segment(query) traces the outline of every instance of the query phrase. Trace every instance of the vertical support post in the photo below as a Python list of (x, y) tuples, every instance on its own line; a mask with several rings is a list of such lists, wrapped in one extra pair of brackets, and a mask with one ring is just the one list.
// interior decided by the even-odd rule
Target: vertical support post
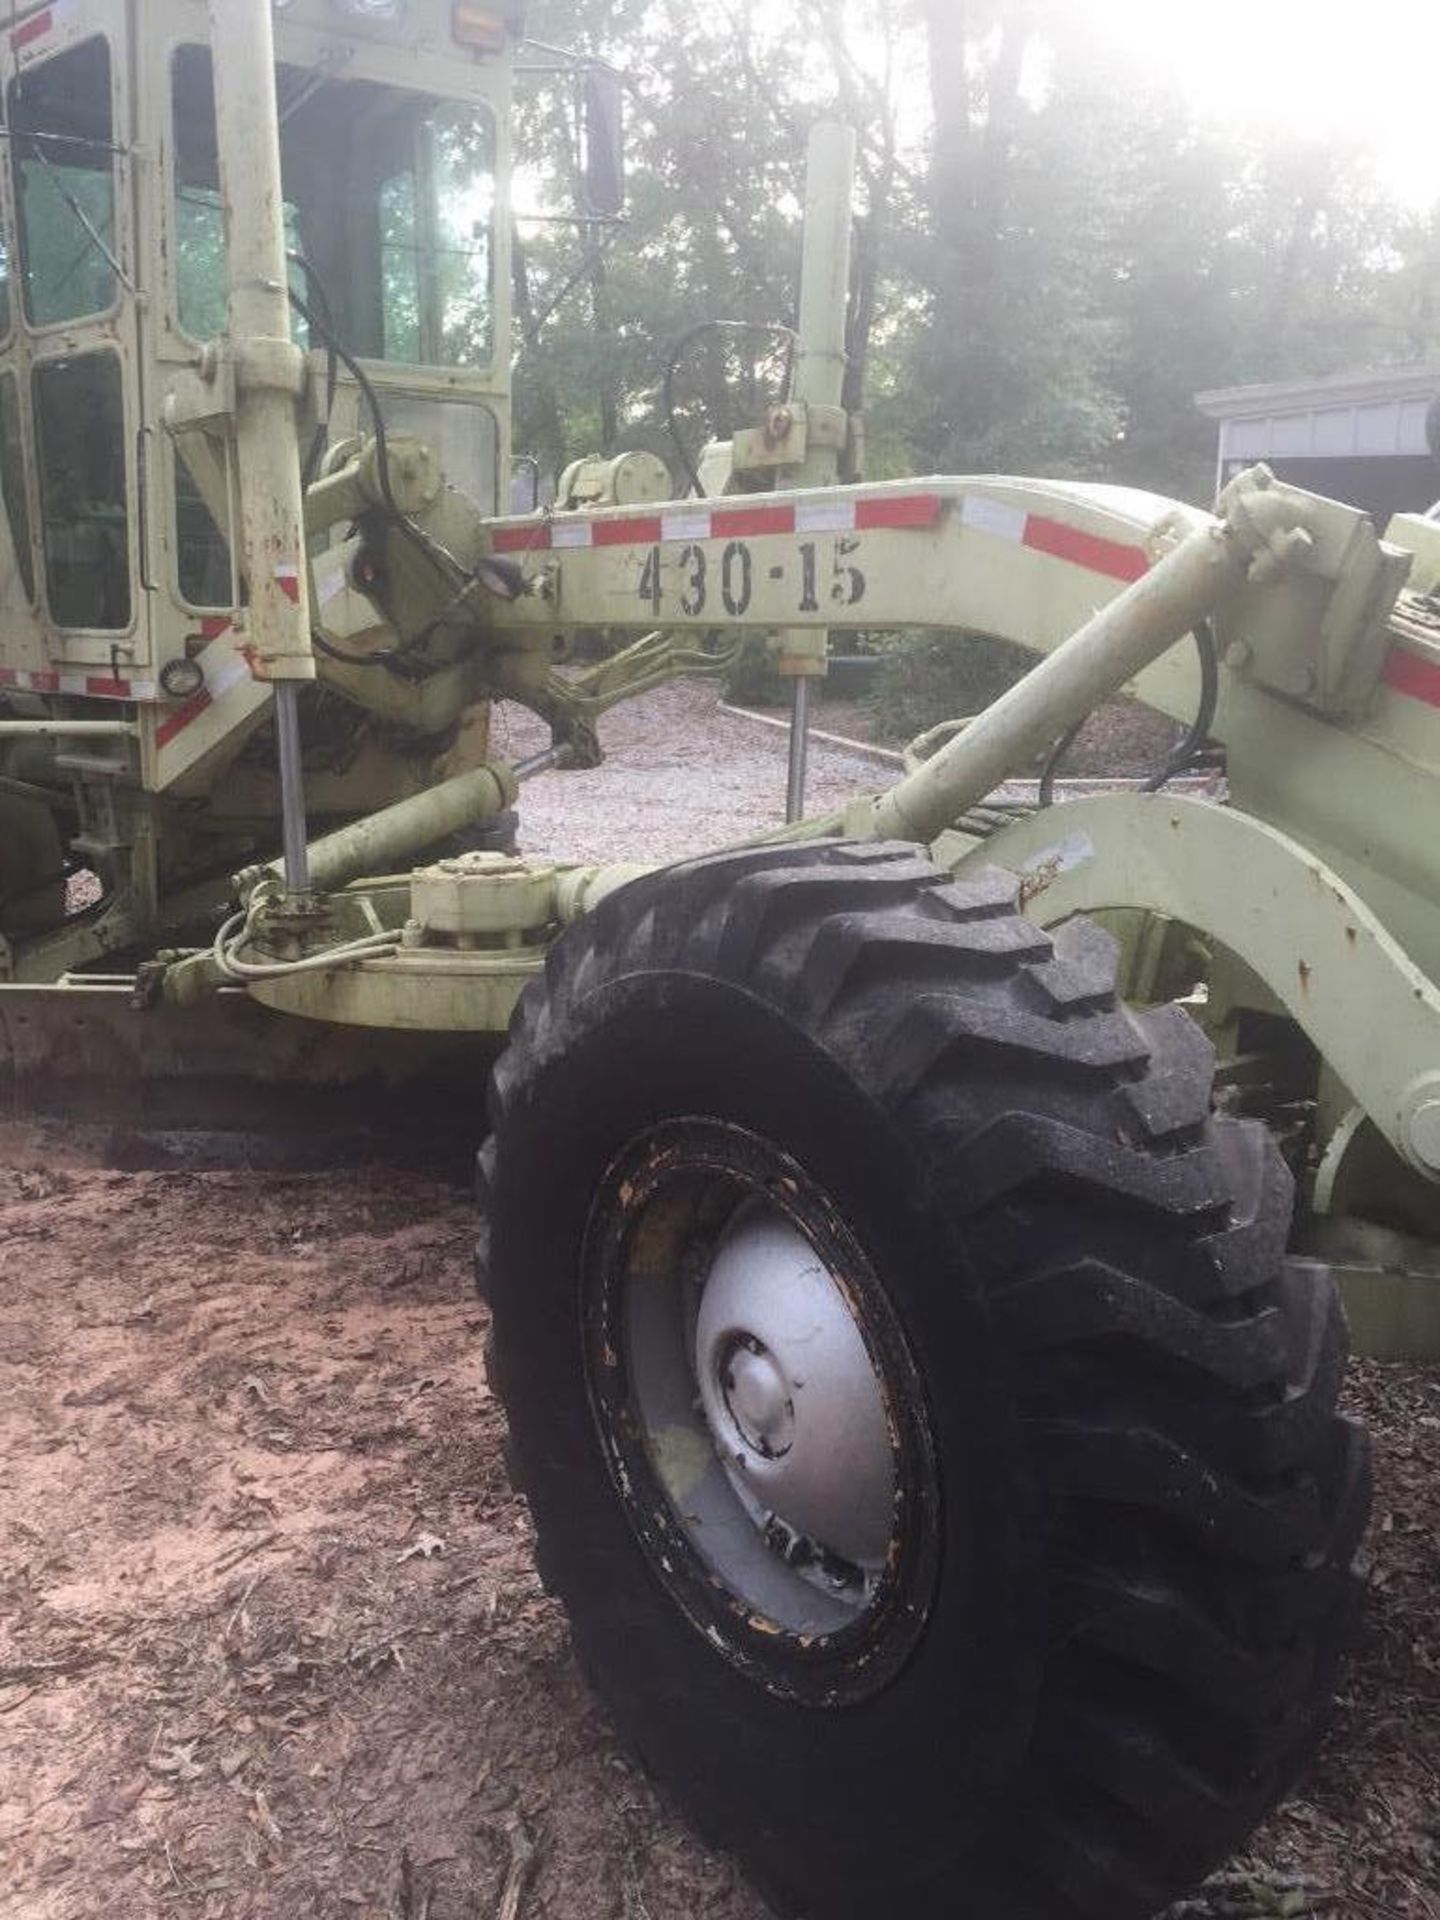
[[(796, 484), (808, 487), (836, 485), (849, 424), (843, 410), (853, 222), (852, 209), (857, 147), (856, 131), (841, 123), (823, 123), (813, 130), (808, 151), (805, 220), (797, 354), (791, 399), (806, 410), (808, 425), (806, 458), (796, 473)], [(828, 632), (817, 629), (789, 629), (778, 634), (779, 671), (793, 680), (786, 817), (792, 823), (803, 818), (811, 679), (823, 677), (827, 666)]]
[[(224, 347), (234, 366), (236, 393), (235, 441), (239, 499), (239, 568), (249, 592), (241, 617), (253, 674), (276, 684), (284, 838), (287, 850), (306, 841), (295, 712), (296, 684), (316, 677), (309, 628), (309, 590), (296, 408), (306, 378), (305, 356), (291, 338), (271, 7), (270, 0), (209, 0), (220, 179), (228, 252), (228, 337)], [(304, 863), (287, 860), (287, 885), (294, 892), (304, 891)]]
[[(843, 404), (850, 286), (857, 138), (853, 128), (839, 123), (823, 123), (813, 130), (808, 149), (806, 199), (798, 343), (792, 398), (809, 409), (839, 410)], [(837, 480), (843, 447), (833, 444), (836, 435), (814, 435), (796, 482), (802, 486), (832, 485)], [(830, 444), (813, 445), (815, 437)]]
[(793, 678), (791, 721), (790, 725), (786, 819), (787, 824), (792, 824), (804, 818), (806, 780), (808, 756), (808, 731), (811, 676), (798, 673)]

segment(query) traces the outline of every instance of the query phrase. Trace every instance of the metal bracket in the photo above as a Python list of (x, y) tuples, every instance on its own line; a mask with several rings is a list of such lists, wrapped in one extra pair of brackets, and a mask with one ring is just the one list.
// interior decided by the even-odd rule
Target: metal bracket
[(1328, 717), (1346, 718), (1362, 716), (1377, 685), (1390, 642), (1384, 625), (1411, 568), (1411, 555), (1378, 539), (1370, 519), (1355, 509), (1275, 483), (1264, 468), (1257, 468), (1227, 489), (1220, 505), (1233, 521), (1248, 521), (1256, 509), (1303, 498), (1305, 546), (1288, 557), (1293, 590), (1283, 607), (1265, 589), (1267, 575), (1255, 575), (1222, 621), (1226, 665), (1239, 675)]
[(1047, 810), (997, 834), (957, 863), (957, 869), (996, 863), (1020, 874), (1030, 917), (1049, 927), (1078, 914), (1117, 908), (1143, 909), (1169, 916), (1228, 948), (1264, 982), (1406, 1162), (1429, 1180), (1440, 1180), (1440, 1132), (1436, 1107), (1440, 1066), (1440, 992), (1344, 880), (1307, 848), (1250, 815), (1198, 801), (1158, 795), (1108, 794)]
[(195, 367), (177, 369), (163, 405), (164, 425), (173, 436), (198, 431), (221, 435), (229, 430), (234, 420), (237, 406), (237, 383), (234, 360), (219, 343), (210, 343)]

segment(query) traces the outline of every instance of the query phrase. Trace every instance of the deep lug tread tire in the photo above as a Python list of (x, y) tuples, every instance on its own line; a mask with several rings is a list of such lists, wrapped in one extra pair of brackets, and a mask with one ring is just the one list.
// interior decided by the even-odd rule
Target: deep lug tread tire
[[(1226, 1856), (1295, 1777), (1322, 1726), (1360, 1591), (1350, 1569), (1369, 1503), (1364, 1438), (1335, 1415), (1345, 1336), (1333, 1287), (1315, 1268), (1285, 1263), (1292, 1188), (1279, 1153), (1260, 1127), (1210, 1116), (1211, 1050), (1177, 1009), (1131, 1014), (1116, 1000), (1114, 943), (1084, 923), (1048, 937), (1015, 913), (1015, 881), (994, 871), (951, 881), (909, 848), (823, 842), (710, 856), (611, 895), (559, 942), (522, 1004), (493, 1084), (486, 1165), (495, 1368), (548, 1582), (569, 1607), (577, 1648), (627, 1736), (709, 1836), (735, 1851), (780, 1911), (834, 1919), (902, 1910), (912, 1920), (1140, 1920)], [(627, 1141), (616, 1116), (644, 1113), (652, 1075), (658, 1111), (753, 1115), (771, 1101), (779, 1146), (804, 1156), (780, 1130), (801, 1108), (785, 1067), (769, 1092), (758, 1064), (776, 1049), (799, 1076), (841, 1074), (854, 1099), (846, 1164), (904, 1162), (897, 1244), (926, 1246), (922, 1270), (881, 1268), (947, 1432), (940, 1465), (975, 1504), (979, 1564), (948, 1556), (928, 1636), (911, 1663), (925, 1669), (956, 1617), (946, 1596), (969, 1581), (982, 1644), (974, 1671), (956, 1644), (954, 1697), (906, 1697), (907, 1669), (877, 1702), (831, 1713), (771, 1699), (719, 1659), (653, 1578), (598, 1455), (579, 1358), (577, 1272), (589, 1183)], [(876, 1200), (867, 1192), (834, 1196), (862, 1220)], [(967, 1420), (972, 1454), (943, 1451)]]

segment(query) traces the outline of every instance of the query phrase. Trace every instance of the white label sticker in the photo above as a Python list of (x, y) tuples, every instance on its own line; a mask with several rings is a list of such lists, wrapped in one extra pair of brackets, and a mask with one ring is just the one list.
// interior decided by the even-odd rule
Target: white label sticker
[(856, 504), (853, 500), (833, 503), (816, 502), (798, 505), (795, 516), (797, 533), (854, 532), (856, 523)]
[(676, 542), (701, 542), (709, 539), (711, 534), (711, 517), (709, 511), (673, 513), (662, 515), (662, 540), (667, 543)]
[(962, 525), (1016, 542), (1023, 541), (1028, 516), (1024, 510), (982, 495), (974, 494), (964, 496), (961, 512)]

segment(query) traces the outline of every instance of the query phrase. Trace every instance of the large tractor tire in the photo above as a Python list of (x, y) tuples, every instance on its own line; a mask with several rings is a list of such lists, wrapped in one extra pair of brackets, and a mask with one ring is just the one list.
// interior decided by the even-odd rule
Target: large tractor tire
[(1368, 1506), (1365, 1442), (1334, 1410), (1345, 1345), (1334, 1290), (1312, 1270), (1286, 1267), (1291, 1181), (1264, 1130), (1210, 1115), (1210, 1049), (1178, 1009), (1132, 1014), (1116, 1002), (1112, 942), (1082, 923), (1051, 938), (1017, 915), (1008, 875), (951, 881), (910, 848), (820, 843), (703, 859), (626, 887), (568, 933), (525, 998), (492, 1087), (493, 1137), (485, 1153), (495, 1385), (509, 1413), (513, 1468), (533, 1510), (541, 1575), (568, 1608), (577, 1649), (630, 1744), (712, 1840), (732, 1850), (782, 1914), (922, 1920), (1118, 1920), (1152, 1914), (1231, 1852), (1298, 1773), (1324, 1721), (1357, 1596), (1350, 1565)]

